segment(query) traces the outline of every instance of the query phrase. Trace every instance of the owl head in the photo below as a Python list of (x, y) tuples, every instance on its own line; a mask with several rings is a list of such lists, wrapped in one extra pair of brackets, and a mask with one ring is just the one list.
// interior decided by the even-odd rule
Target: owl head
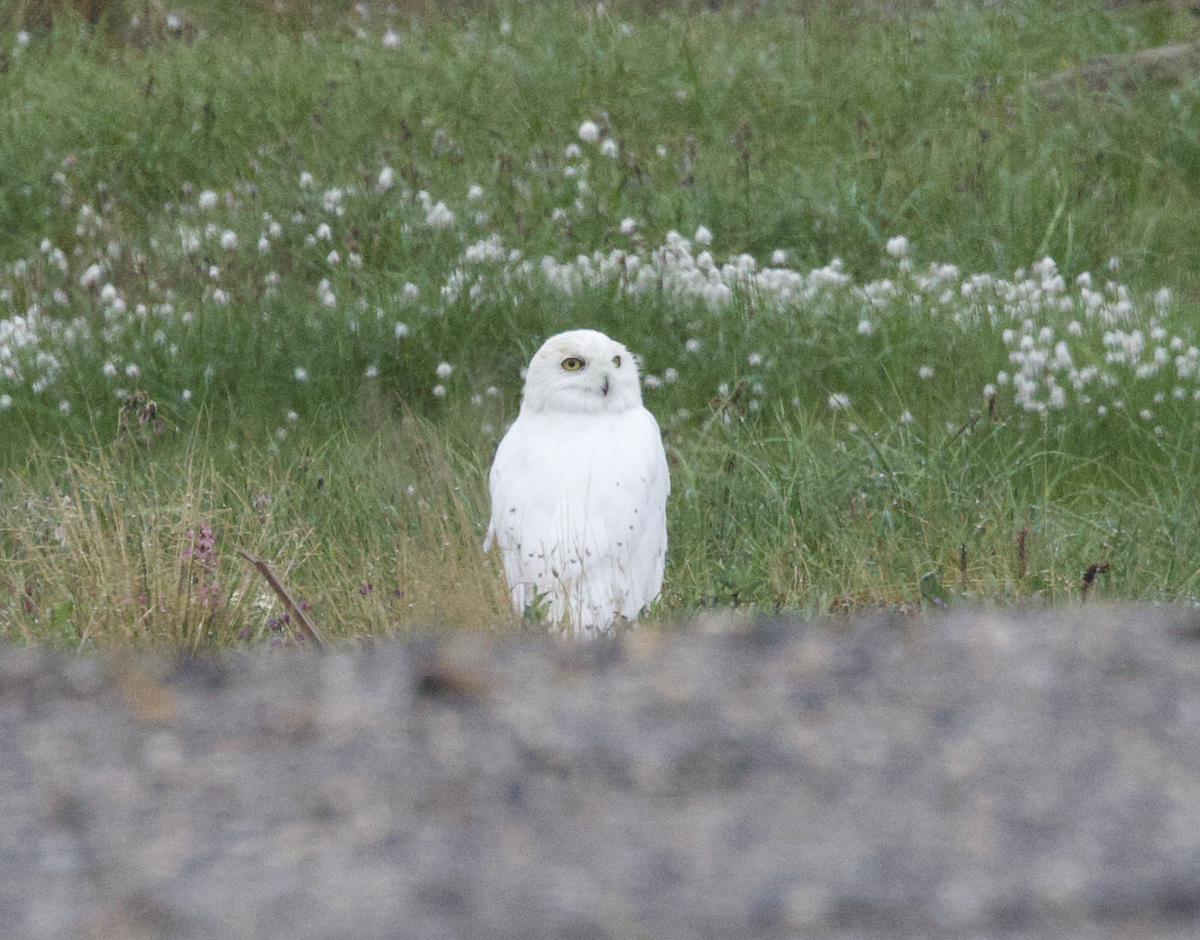
[(597, 331), (582, 329), (564, 332), (549, 338), (534, 355), (527, 370), (521, 409), (523, 413), (568, 412), (600, 414), (622, 412), (641, 407), (642, 403), (637, 364), (632, 354), (620, 343)]

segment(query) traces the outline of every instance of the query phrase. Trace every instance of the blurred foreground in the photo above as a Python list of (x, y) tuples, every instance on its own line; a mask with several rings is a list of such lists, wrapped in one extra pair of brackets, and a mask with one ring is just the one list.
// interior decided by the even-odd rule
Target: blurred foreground
[(571, 648), (543, 638), (492, 640), (464, 636), (320, 656), (304, 651), (259, 651), (199, 659), (0, 650), (0, 937), (436, 938), (441, 937), (1193, 937), (1200, 926), (1200, 621), (1196, 611), (1100, 607), (1031, 615), (986, 612), (894, 621), (740, 623), (717, 613), (675, 633), (630, 632), (614, 644)]

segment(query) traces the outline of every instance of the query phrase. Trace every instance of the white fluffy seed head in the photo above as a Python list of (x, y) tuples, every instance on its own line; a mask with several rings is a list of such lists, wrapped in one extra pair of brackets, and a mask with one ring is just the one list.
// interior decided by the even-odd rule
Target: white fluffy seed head
[(570, 330), (550, 337), (534, 355), (527, 370), (521, 409), (522, 413), (572, 412), (597, 414), (622, 412), (642, 407), (642, 403), (637, 362), (624, 345), (595, 330)]

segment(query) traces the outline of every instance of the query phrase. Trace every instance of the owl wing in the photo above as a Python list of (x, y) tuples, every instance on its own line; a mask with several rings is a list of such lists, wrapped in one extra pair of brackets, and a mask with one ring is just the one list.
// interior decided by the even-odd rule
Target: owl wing
[(610, 525), (613, 532), (612, 542), (615, 580), (623, 589), (617, 612), (631, 620), (658, 597), (662, 587), (667, 543), (666, 505), (670, 490), (670, 477), (659, 426), (650, 411), (641, 409), (628, 414), (628, 427), (624, 436), (621, 488), (625, 493), (609, 503), (609, 511), (613, 516)]
[(489, 476), (491, 516), (485, 550), (494, 542), (500, 550), (515, 610), (522, 614), (540, 595), (547, 604), (546, 615), (552, 622), (560, 622), (567, 613), (573, 572), (578, 572), (590, 546), (584, 545), (572, 553), (571, 548), (581, 527), (570, 522), (585, 519), (588, 506), (580, 497), (587, 485), (580, 482), (579, 454), (558, 436), (557, 423), (542, 416), (521, 415), (500, 442)]
[(577, 591), (584, 636), (589, 628), (606, 631), (618, 615), (632, 620), (660, 594), (665, 561), (666, 541), (666, 501), (671, 486), (660, 430), (649, 410), (638, 409), (596, 417), (589, 438), (591, 444), (587, 485), (586, 514), (591, 552)]

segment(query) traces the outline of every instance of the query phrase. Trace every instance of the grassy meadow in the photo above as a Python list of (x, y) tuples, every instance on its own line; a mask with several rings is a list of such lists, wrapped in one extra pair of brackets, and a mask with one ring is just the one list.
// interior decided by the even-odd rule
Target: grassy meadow
[(1191, 74), (1122, 73), (1104, 89), (1051, 75), (1200, 37), (1200, 20), (1167, 1), (1107, 10), (1098, 2), (830, 3), (411, 3), (196, 0), (175, 10), (156, 3), (27, 1), (0, 14), (0, 634), (13, 642), (60, 645), (166, 641), (195, 647), (289, 642), (282, 604), (239, 552), (262, 557), (327, 638), (364, 638), (420, 629), (517, 630), (497, 559), (481, 555), (491, 453), (519, 406), (522, 367), (547, 335), (583, 325), (608, 332), (642, 356), (644, 399), (663, 427), (672, 469), (666, 585), (649, 621), (671, 624), (708, 605), (815, 612), (1118, 600), (1195, 601), (1200, 594), (1200, 82)]

